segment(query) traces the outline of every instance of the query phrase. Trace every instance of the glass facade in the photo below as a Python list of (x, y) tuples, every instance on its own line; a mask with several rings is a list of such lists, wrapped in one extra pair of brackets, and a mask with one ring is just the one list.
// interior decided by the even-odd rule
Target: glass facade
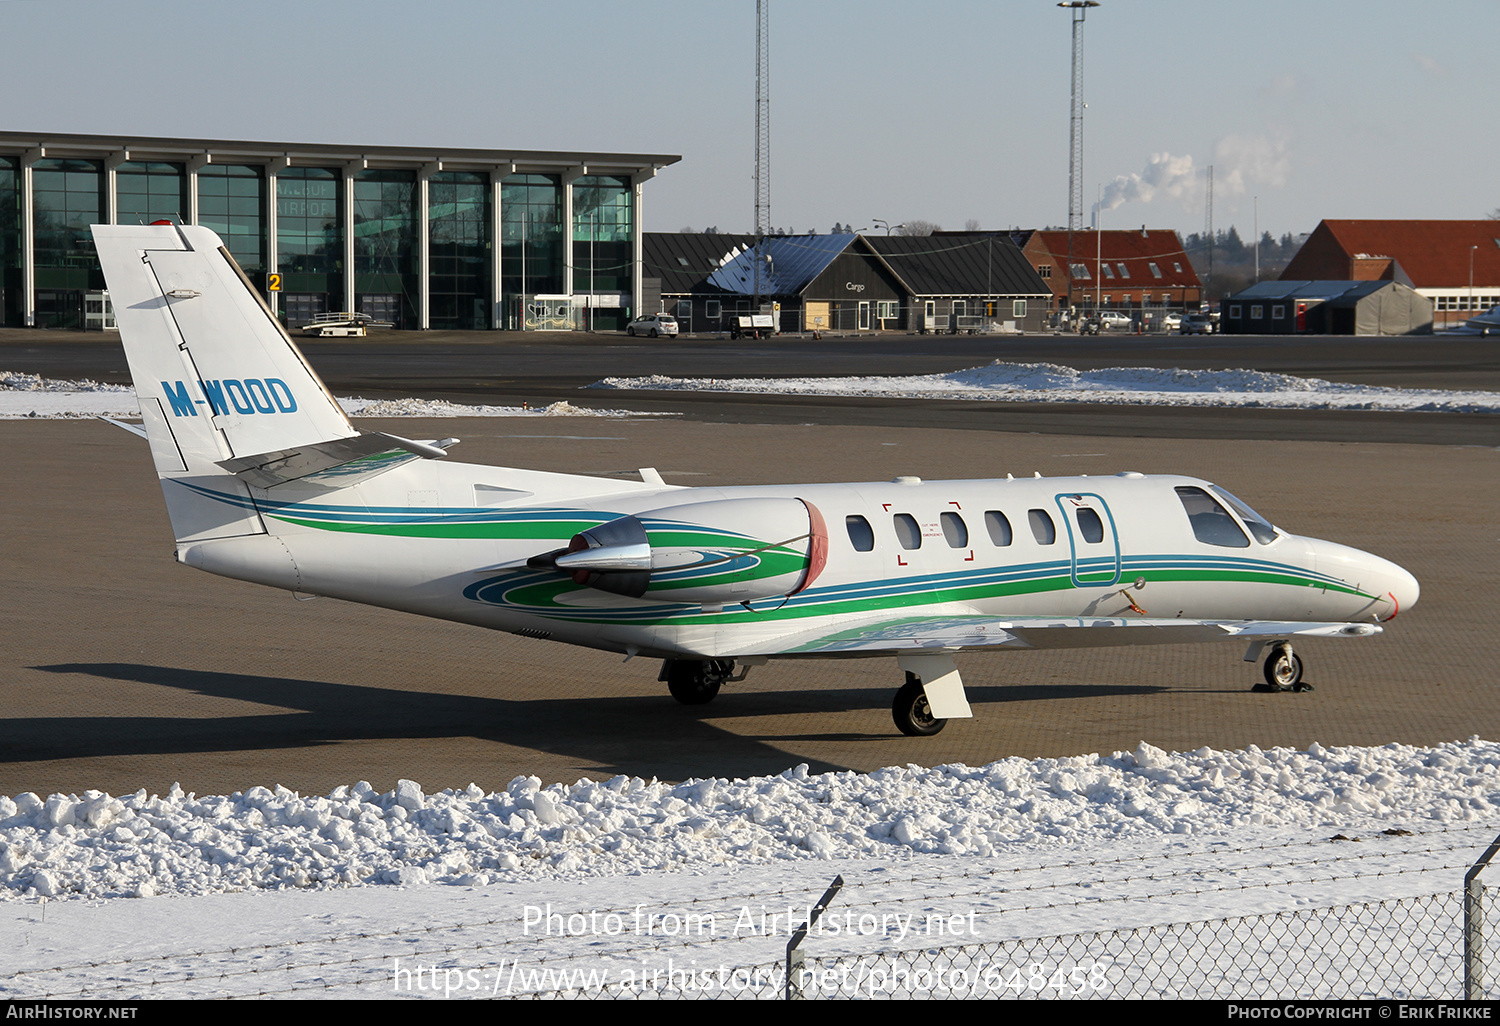
[(265, 288), (266, 238), (265, 178), (261, 167), (246, 165), (207, 165), (197, 172), (198, 194), (198, 223), (218, 233), (235, 260), (257, 286)]
[(343, 258), (341, 205), (338, 198), (339, 172), (331, 169), (294, 167), (281, 170), (276, 177), (277, 207), (277, 269), (282, 275), (282, 311), (287, 324), (294, 327), (307, 323), (317, 313), (343, 310)]
[(429, 181), (429, 326), (433, 329), (472, 330), (489, 328), (491, 323), (492, 233), (492, 208), (489, 176), (481, 173), (438, 172)]
[(573, 183), (573, 238), (574, 294), (602, 293), (618, 297), (619, 307), (596, 308), (592, 315), (591, 329), (622, 330), (629, 319), (632, 259), (632, 190), (628, 179), (612, 176), (582, 176)]
[(399, 327), (414, 327), (419, 295), (418, 267), (417, 189), (415, 170), (372, 170), (360, 171), (353, 182), (356, 309), (381, 320), (389, 320)]
[(0, 155), (0, 326), (15, 326), (24, 323), (22, 292), (24, 287), (21, 230), (21, 177), (19, 159)]
[(168, 220), (177, 224), (185, 223), (189, 209), (186, 176), (183, 164), (159, 162), (125, 162), (116, 167), (115, 182), (117, 202), (117, 224), (148, 224), (157, 220)]
[(101, 160), (43, 158), (32, 165), (36, 326), (83, 327), (83, 294), (87, 290), (104, 288), (103, 277), (91, 238), (90, 225), (104, 221), (104, 176)]
[(563, 201), (560, 175), (516, 174), (502, 179), (502, 217), (501, 278), (505, 304), (505, 328), (521, 328), (521, 314), (517, 297), (524, 295), (561, 294), (564, 286)]

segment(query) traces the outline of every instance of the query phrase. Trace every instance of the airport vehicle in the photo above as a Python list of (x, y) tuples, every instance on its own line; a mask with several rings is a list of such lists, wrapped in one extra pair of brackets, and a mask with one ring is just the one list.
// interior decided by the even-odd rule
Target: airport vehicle
[(638, 334), (644, 334), (651, 338), (655, 338), (662, 335), (676, 337), (679, 333), (679, 325), (674, 315), (663, 313), (641, 315), (627, 324), (626, 334), (633, 337)]
[(726, 318), (731, 339), (738, 339), (742, 337), (749, 337), (757, 339), (771, 337), (775, 334), (774, 315), (767, 313), (762, 314), (746, 314), (732, 315)]
[(94, 227), (142, 415), (182, 564), (303, 595), (328, 596), (661, 661), (660, 679), (681, 703), (700, 704), (769, 659), (887, 656), (907, 675), (893, 702), (893, 720), (905, 734), (934, 734), (951, 718), (971, 716), (955, 656), (968, 650), (1086, 647), (1228, 640), (1247, 647), (1247, 662), (1269, 647), (1263, 688), (1301, 688), (1303, 637), (1366, 637), (1418, 599), (1418, 582), (1400, 566), (1357, 549), (1282, 532), (1227, 492), (1203, 480), (1125, 472), (1112, 476), (925, 482), (913, 476), (873, 483), (697, 488), (670, 486), (651, 468), (636, 482), (448, 462), (455, 439), (421, 441), (355, 428), (211, 230), (169, 225)]

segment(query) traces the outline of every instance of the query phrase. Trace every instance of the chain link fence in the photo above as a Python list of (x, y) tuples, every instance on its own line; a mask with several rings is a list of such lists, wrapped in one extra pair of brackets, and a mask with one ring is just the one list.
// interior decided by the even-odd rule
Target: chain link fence
[[(1476, 859), (1471, 825), (1385, 848), (1340, 836), (1320, 845), (1290, 844), (1216, 851), (1217, 866), (1205, 876), (1201, 856), (1131, 856), (1027, 866), (854, 879), (846, 889), (805, 884), (591, 912), (603, 931), (537, 936), (542, 910), (482, 919), (204, 950), (25, 966), (0, 977), (0, 997), (123, 1000), (160, 997), (367, 996), (586, 999), (982, 998), (1005, 999), (1188, 998), (1199, 999), (1493, 999), (1500, 996), (1489, 961), (1483, 871), (1500, 847), (1499, 839)], [(1353, 883), (1372, 892), (1371, 899), (1277, 910), (1293, 883), (1317, 890)], [(900, 902), (930, 929), (888, 937), (856, 934), (847, 925), (882, 918)], [(1183, 908), (1260, 909), (1251, 913), (1153, 923), (1175, 901)], [(1120, 926), (1040, 936), (1024, 935), (1033, 927), (1082, 917)], [(977, 915), (1012, 938), (960, 944), (965, 907), (970, 930)], [(1454, 882), (1465, 869), (1463, 889), (1411, 896), (1409, 888), (1436, 873)], [(762, 928), (742, 939), (738, 925), (753, 906)], [(820, 929), (819, 918), (844, 923), (843, 933)], [(932, 918), (951, 927), (932, 944)], [(765, 931), (767, 909), (777, 929)]]

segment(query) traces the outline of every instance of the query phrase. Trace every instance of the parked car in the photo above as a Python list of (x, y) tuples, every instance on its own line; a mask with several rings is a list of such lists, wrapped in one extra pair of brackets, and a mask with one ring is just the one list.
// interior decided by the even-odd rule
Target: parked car
[(679, 325), (674, 315), (663, 313), (657, 313), (640, 316), (629, 322), (626, 329), (626, 334), (633, 337), (640, 333), (652, 338), (660, 336), (677, 336), (679, 332)]
[(1194, 313), (1184, 317), (1178, 330), (1180, 334), (1188, 335), (1197, 334), (1211, 334), (1215, 332), (1215, 326), (1210, 314), (1205, 313)]
[(1162, 325), (1163, 329), (1169, 332), (1179, 330), (1183, 319), (1183, 314), (1179, 312), (1174, 311), (1168, 313), (1162, 318)]
[(1106, 310), (1100, 312), (1096, 315), (1099, 319), (1102, 327), (1108, 330), (1129, 330), (1134, 326), (1131, 316), (1118, 311)]

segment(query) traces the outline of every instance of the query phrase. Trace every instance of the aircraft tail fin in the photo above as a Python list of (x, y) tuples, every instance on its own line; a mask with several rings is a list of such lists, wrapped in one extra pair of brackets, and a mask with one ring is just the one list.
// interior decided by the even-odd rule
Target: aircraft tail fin
[(145, 226), (93, 226), (93, 233), (134, 382), (144, 424), (179, 542), (265, 533), (251, 489), (320, 476), (332, 485), (386, 470), (412, 459), (443, 456), (442, 448), (385, 435), (360, 434), (214, 233), (200, 226), (161, 224)]

